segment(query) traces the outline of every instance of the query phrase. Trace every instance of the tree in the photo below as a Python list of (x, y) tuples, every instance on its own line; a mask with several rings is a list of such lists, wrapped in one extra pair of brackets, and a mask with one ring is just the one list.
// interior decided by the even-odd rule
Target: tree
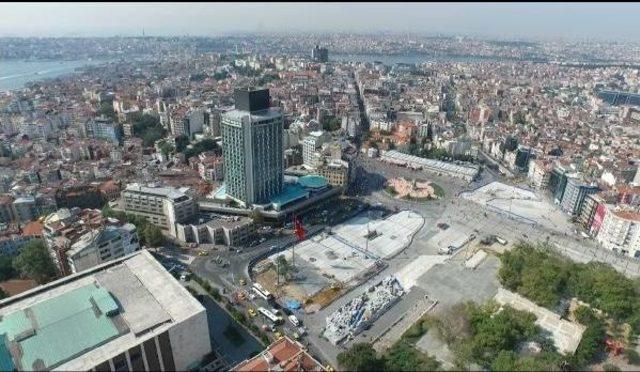
[(189, 138), (185, 135), (180, 135), (176, 137), (175, 138), (176, 150), (179, 152), (183, 152), (186, 148), (190, 141), (189, 142)]
[(208, 151), (214, 151), (221, 154), (221, 150), (213, 139), (208, 138), (195, 143), (193, 146), (184, 150), (185, 158), (188, 159), (194, 156), (196, 156), (203, 152)]
[(149, 224), (142, 230), (142, 238), (146, 245), (152, 247), (158, 247), (163, 245), (165, 241), (165, 237), (162, 233), (161, 229), (157, 226)]
[(14, 263), (16, 268), (25, 276), (33, 279), (40, 284), (46, 283), (55, 277), (57, 273), (57, 270), (53, 262), (49, 253), (42, 240), (35, 240), (26, 244), (23, 248), (21, 252), (16, 258)]
[(148, 114), (144, 114), (140, 115), (136, 115), (133, 119), (133, 135), (143, 140), (143, 146), (151, 146), (158, 140), (162, 138), (166, 135), (166, 130), (160, 123), (159, 118)]
[(111, 101), (106, 101), (108, 102), (102, 102), (98, 113), (112, 119), (112, 120), (116, 121), (117, 119), (117, 115), (113, 109), (113, 105)]
[(166, 141), (161, 141), (158, 145), (159, 148), (163, 156), (167, 157), (166, 156), (174, 151), (174, 147)]
[(286, 259), (284, 255), (279, 255), (276, 259), (276, 265), (278, 276), (278, 282), (281, 275), (283, 277), (285, 281), (289, 278), (292, 268), (288, 261)]
[(4, 299), (10, 296), (1, 288), (0, 289), (0, 300)]
[(404, 340), (400, 340), (390, 348), (384, 360), (386, 370), (391, 371), (433, 371), (439, 369), (439, 363), (433, 358), (417, 350), (408, 342)]
[(264, 216), (257, 210), (253, 210), (250, 215), (250, 217), (254, 222), (257, 225), (261, 225), (264, 221)]
[(13, 260), (11, 256), (0, 254), (0, 281), (5, 281), (14, 278), (17, 274), (14, 268), (13, 264)]
[(338, 363), (342, 369), (353, 371), (379, 371), (384, 369), (384, 359), (378, 357), (375, 351), (371, 345), (367, 343), (355, 343), (347, 350), (337, 355)]

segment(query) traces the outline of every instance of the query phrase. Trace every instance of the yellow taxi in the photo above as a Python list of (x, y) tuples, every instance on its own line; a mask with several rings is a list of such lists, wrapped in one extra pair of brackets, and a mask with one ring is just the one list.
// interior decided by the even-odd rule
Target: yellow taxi
[(250, 317), (254, 317), (258, 314), (256, 312), (253, 308), (249, 308), (248, 311), (248, 315), (249, 313)]

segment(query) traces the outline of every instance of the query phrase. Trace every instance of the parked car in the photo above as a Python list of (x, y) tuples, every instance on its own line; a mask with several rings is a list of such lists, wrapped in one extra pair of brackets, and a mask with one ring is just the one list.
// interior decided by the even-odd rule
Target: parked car
[(289, 321), (296, 327), (300, 325), (300, 322), (294, 314), (288, 316)]

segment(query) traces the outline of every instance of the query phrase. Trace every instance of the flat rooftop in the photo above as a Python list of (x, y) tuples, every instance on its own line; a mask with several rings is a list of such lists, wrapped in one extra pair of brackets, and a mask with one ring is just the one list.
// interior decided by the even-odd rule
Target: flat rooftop
[(136, 183), (130, 184), (125, 188), (125, 191), (135, 192), (149, 195), (169, 198), (174, 200), (186, 196), (183, 189), (178, 189), (167, 187), (155, 187), (143, 186)]
[(0, 301), (0, 336), (3, 342), (0, 346), (0, 370), (88, 370), (136, 345), (165, 331), (177, 323), (187, 319), (205, 310), (147, 251), (140, 251), (122, 258), (58, 280)]
[(267, 120), (276, 118), (282, 115), (278, 108), (271, 107), (264, 110), (250, 112), (236, 109), (226, 112), (222, 114), (223, 117), (227, 117), (233, 120), (237, 121), (241, 121), (245, 117), (250, 117), (253, 122)]
[(416, 166), (420, 166), (424, 168), (437, 171), (441, 171), (460, 174), (471, 177), (475, 176), (478, 172), (478, 168), (476, 166), (468, 165), (461, 165), (430, 159), (423, 158), (416, 156), (405, 154), (395, 150), (388, 150), (380, 157), (384, 160), (399, 164), (406, 164)]

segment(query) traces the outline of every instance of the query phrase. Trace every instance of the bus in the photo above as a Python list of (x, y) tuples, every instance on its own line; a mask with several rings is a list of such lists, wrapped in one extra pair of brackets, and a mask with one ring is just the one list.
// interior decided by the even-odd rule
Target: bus
[(274, 324), (279, 324), (282, 322), (282, 318), (277, 316), (272, 312), (260, 306), (257, 310)]
[(256, 294), (257, 295), (267, 301), (272, 301), (273, 299), (273, 295), (265, 289), (258, 283), (254, 283), (252, 287), (252, 289)]

